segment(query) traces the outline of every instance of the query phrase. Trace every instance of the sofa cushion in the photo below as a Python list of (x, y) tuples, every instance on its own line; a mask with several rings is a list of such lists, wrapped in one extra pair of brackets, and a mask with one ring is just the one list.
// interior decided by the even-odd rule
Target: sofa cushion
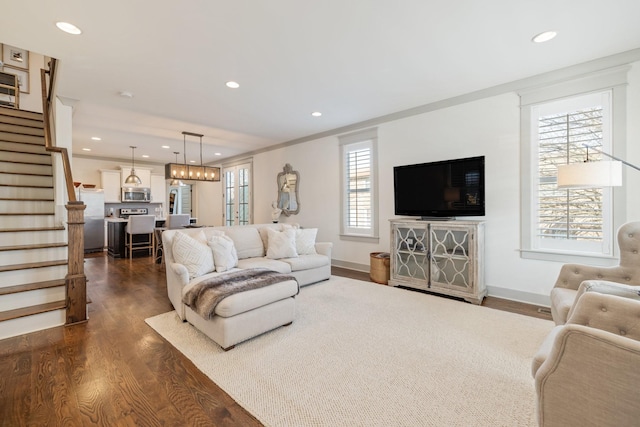
[(317, 228), (310, 228), (306, 229), (296, 229), (296, 250), (298, 255), (316, 254), (315, 244), (317, 232)]
[(228, 296), (218, 303), (214, 311), (215, 314), (222, 317), (229, 317), (261, 307), (283, 299), (295, 296), (298, 292), (298, 283), (294, 280), (289, 280), (260, 288), (242, 292)]
[(296, 258), (289, 258), (278, 260), (291, 265), (291, 271), (298, 271), (311, 269), (325, 266), (328, 264), (328, 260), (327, 256), (316, 254), (306, 255), (300, 256)]
[(184, 233), (179, 232), (175, 234), (173, 241), (172, 247), (174, 258), (176, 262), (185, 266), (191, 278), (199, 277), (214, 270), (214, 260), (212, 252), (210, 248), (199, 239), (204, 239), (204, 233), (196, 239)]
[(238, 268), (244, 269), (255, 268), (265, 268), (282, 273), (286, 274), (291, 273), (291, 266), (287, 263), (280, 260), (276, 260), (270, 259), (263, 257), (255, 258), (249, 258), (238, 261)]
[(237, 253), (238, 259), (242, 259), (256, 257), (263, 257), (265, 254), (265, 250), (258, 231), (255, 227), (249, 226), (245, 227), (240, 226), (236, 227), (228, 227), (224, 229), (225, 234), (233, 240)]
[(298, 256), (296, 249), (296, 229), (286, 229), (282, 231), (279, 231), (268, 229), (268, 246), (266, 256), (271, 259), (276, 259), (296, 257)]
[(215, 267), (217, 272), (224, 272), (236, 266), (238, 262), (238, 256), (232, 239), (224, 235), (213, 235), (207, 242), (213, 253)]

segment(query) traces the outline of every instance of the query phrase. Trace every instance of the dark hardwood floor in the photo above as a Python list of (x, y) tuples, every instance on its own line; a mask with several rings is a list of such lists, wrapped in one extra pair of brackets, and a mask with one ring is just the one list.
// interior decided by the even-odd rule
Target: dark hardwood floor
[[(146, 325), (143, 319), (172, 310), (166, 294), (164, 268), (151, 262), (151, 258), (115, 259), (100, 254), (88, 257), (85, 262), (85, 272), (88, 279), (88, 295), (92, 302), (89, 306), (89, 321), (80, 325), (54, 328), (0, 341), (0, 426), (85, 426), (89, 425), (124, 426), (257, 426), (261, 424), (204, 375), (184, 356)], [(485, 306), (543, 317), (535, 307), (487, 297)], [(334, 267), (333, 274), (369, 281), (368, 274)]]

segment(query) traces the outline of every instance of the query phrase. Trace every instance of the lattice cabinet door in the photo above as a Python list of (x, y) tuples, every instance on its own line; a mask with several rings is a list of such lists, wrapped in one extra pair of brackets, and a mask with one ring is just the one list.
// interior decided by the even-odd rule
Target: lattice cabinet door
[(428, 241), (428, 223), (406, 222), (392, 222), (391, 238), (392, 246), (391, 275), (390, 280), (394, 286), (401, 285), (428, 289), (429, 272)]
[(432, 290), (464, 298), (469, 301), (480, 304), (486, 292), (482, 278), (481, 267), (482, 247), (484, 224), (477, 222), (458, 223), (457, 221), (438, 224), (431, 223), (429, 230), (429, 243), (431, 259), (430, 268), (430, 286)]

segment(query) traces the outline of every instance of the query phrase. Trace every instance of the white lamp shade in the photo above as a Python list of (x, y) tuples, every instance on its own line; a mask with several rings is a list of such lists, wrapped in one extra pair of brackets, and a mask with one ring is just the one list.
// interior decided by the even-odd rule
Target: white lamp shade
[(622, 186), (622, 163), (618, 161), (595, 161), (593, 162), (574, 163), (558, 166), (557, 171), (557, 187), (566, 189), (577, 188), (590, 188), (599, 187)]

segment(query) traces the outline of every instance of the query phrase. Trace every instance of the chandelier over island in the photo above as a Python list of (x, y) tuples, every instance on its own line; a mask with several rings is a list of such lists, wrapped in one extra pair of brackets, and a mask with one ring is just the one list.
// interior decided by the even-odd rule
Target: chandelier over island
[[(165, 165), (165, 179), (180, 180), (186, 180), (212, 182), (220, 181), (220, 168), (202, 165), (202, 139), (203, 135), (185, 131), (183, 131), (183, 147), (184, 163), (175, 163), (169, 163)], [(188, 165), (186, 161), (186, 136), (193, 136), (199, 138), (200, 146), (200, 165)]]

